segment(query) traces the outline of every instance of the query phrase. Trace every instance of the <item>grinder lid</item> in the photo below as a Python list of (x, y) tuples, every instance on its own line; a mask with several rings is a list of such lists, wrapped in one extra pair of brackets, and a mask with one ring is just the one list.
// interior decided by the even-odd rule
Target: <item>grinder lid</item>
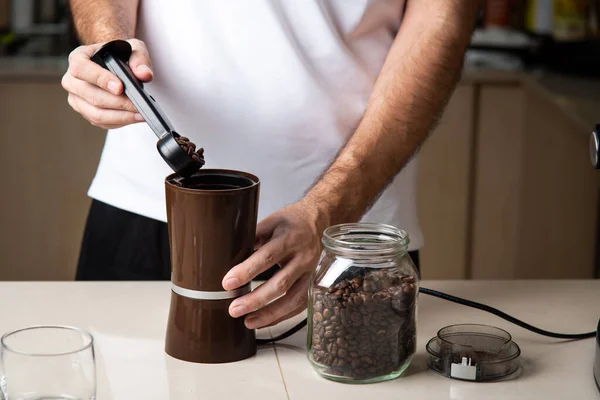
[(519, 367), (520, 348), (512, 339), (511, 335), (506, 331), (492, 326), (473, 324), (450, 325), (439, 330), (436, 337), (432, 338), (426, 345), (428, 366), (435, 371), (449, 378), (474, 381), (484, 381), (501, 379), (509, 376), (517, 371)]

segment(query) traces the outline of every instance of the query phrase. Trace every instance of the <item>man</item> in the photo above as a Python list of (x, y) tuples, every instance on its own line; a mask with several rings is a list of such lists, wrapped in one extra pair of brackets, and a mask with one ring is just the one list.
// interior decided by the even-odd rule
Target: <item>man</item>
[(106, 41), (126, 38), (134, 49), (129, 64), (137, 78), (145, 82), (176, 128), (205, 150), (207, 167), (236, 169), (255, 173), (262, 181), (255, 254), (230, 270), (222, 282), (226, 291), (242, 286), (277, 263), (281, 267), (267, 282), (251, 293), (235, 300), (229, 309), (232, 317), (244, 317), (248, 329), (271, 325), (301, 312), (306, 306), (308, 276), (318, 261), (322, 230), (331, 225), (362, 220), (392, 224), (410, 232), (412, 251), (423, 245), (415, 210), (414, 189), (416, 163), (408, 162), (430, 132), (459, 79), (463, 58), (476, 18), (478, 0), (181, 0), (173, 2), (150, 0), (70, 0), (77, 32), (85, 45), (71, 52), (69, 69), (62, 80), (70, 106), (95, 125), (109, 130), (100, 163), (89, 193), (94, 200), (88, 220), (77, 275), (78, 279), (169, 279), (169, 258), (163, 180), (171, 172), (155, 150), (155, 137), (123, 92), (122, 84), (115, 76), (91, 62), (89, 57)]

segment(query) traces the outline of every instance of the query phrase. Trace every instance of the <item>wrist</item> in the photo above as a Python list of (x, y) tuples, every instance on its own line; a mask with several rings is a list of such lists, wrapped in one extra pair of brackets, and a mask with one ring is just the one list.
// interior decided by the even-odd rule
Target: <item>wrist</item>
[(335, 213), (334, 209), (326, 202), (314, 195), (313, 193), (309, 192), (305, 196), (299, 203), (300, 206), (309, 216), (313, 225), (317, 231), (318, 236), (322, 236), (324, 230), (335, 223), (333, 217)]

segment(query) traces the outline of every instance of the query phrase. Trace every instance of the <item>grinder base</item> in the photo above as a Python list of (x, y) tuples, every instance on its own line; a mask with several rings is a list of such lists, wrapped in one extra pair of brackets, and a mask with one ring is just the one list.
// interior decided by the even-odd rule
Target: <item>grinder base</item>
[(250, 330), (245, 327), (243, 318), (234, 318), (229, 315), (228, 310), (229, 306), (234, 299), (214, 300), (201, 300), (193, 299), (171, 292), (171, 303), (167, 327), (165, 351), (171, 356), (180, 360), (198, 363), (224, 363), (238, 361), (248, 358), (256, 354), (257, 349), (254, 329)]

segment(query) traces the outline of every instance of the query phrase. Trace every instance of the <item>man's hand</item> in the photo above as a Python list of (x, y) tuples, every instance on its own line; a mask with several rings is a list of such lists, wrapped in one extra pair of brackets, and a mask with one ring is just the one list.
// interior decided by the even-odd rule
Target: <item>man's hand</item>
[[(62, 79), (62, 86), (68, 93), (68, 102), (71, 107), (94, 125), (106, 129), (112, 129), (143, 121), (143, 117), (138, 113), (133, 104), (123, 93), (123, 84), (114, 74), (98, 65), (91, 60), (92, 56), (104, 43), (85, 46), (80, 46), (69, 55), (69, 67)], [(133, 51), (129, 61), (129, 65), (135, 76), (143, 82), (148, 82), (152, 80), (153, 76), (150, 59), (145, 45), (142, 41), (135, 39), (128, 40), (132, 47)]]
[(278, 263), (282, 268), (270, 279), (254, 291), (232, 302), (229, 311), (231, 316), (238, 317), (246, 315), (245, 324), (250, 329), (273, 325), (302, 312), (307, 307), (307, 290), (310, 273), (316, 268), (321, 249), (320, 241), (323, 230), (328, 226), (329, 221), (308, 198), (272, 214), (257, 225), (255, 253), (245, 261), (231, 269), (223, 280), (224, 290), (232, 290), (248, 283), (259, 274)]

